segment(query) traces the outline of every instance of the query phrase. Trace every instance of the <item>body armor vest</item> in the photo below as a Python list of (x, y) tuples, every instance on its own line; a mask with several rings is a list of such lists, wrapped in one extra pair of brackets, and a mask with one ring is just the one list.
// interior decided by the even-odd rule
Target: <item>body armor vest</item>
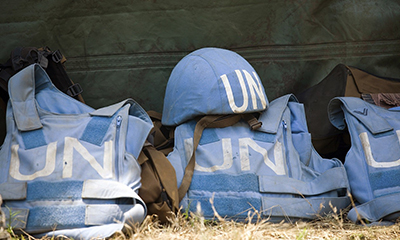
[(366, 102), (358, 98), (346, 97), (335, 98), (330, 102), (329, 109), (330, 122), (340, 130), (347, 128), (351, 137), (351, 147), (346, 156), (344, 165), (347, 171), (349, 181), (352, 195), (357, 201), (359, 205), (349, 211), (348, 217), (355, 222), (361, 219), (371, 222), (375, 222), (383, 219), (391, 221), (399, 217), (400, 207), (398, 203), (400, 199), (400, 149), (399, 145), (400, 139), (400, 112), (398, 108), (390, 110), (385, 109)]
[[(331, 206), (340, 209), (345, 208), (350, 203), (347, 196), (348, 184), (345, 169), (338, 159), (322, 159), (312, 147), (310, 135), (307, 129), (303, 105), (298, 103), (293, 95), (286, 95), (271, 102), (268, 110), (262, 112), (257, 120), (263, 124), (256, 130), (251, 130), (246, 122), (242, 120), (231, 126), (222, 128), (205, 128), (195, 153), (196, 163), (192, 180), (189, 190), (181, 202), (183, 208), (195, 212), (200, 209), (206, 218), (213, 218), (215, 212), (224, 217), (242, 220), (247, 219), (249, 209), (258, 212), (264, 217), (279, 221), (288, 217), (292, 219), (304, 218), (311, 219), (331, 211)], [(175, 132), (175, 149), (168, 156), (177, 173), (178, 186), (181, 185), (186, 166), (193, 151), (193, 135), (196, 123), (194, 119), (177, 126)]]
[(141, 222), (146, 214), (146, 206), (136, 193), (140, 186), (140, 167), (136, 159), (153, 124), (146, 113), (137, 103), (130, 99), (96, 110), (70, 97), (56, 89), (43, 69), (35, 63), (25, 68), (11, 78), (9, 84), (10, 99), (7, 109), (7, 135), (0, 151), (0, 192), (4, 201), (2, 207), (15, 230), (20, 229), (31, 234), (63, 235), (74, 238), (107, 237), (116, 231), (121, 230), (125, 222)]

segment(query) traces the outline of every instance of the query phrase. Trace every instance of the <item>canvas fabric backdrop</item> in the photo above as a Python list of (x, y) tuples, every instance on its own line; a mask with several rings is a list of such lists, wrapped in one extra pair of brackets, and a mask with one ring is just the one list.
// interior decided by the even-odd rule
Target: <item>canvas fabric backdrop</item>
[[(67, 58), (67, 72), (73, 81), (80, 84), (84, 90), (82, 95), (88, 105), (94, 108), (106, 106), (131, 97), (147, 110), (162, 111), (165, 88), (171, 71), (180, 59), (192, 51), (204, 47), (216, 47), (229, 49), (238, 53), (251, 63), (261, 78), (270, 101), (287, 93), (298, 93), (319, 82), (339, 63), (357, 67), (380, 76), (400, 78), (400, 2), (396, 0), (299, 0), (232, 0), (212, 1), (206, 0), (182, 1), (119, 0), (115, 1), (95, 0), (72, 1), (68, 0), (14, 0), (10, 2), (2, 2), (0, 9), (0, 62), (5, 62), (13, 48), (18, 46), (49, 47), (53, 50), (59, 49)], [(5, 117), (2, 111), (0, 117), (0, 139), (5, 137)]]

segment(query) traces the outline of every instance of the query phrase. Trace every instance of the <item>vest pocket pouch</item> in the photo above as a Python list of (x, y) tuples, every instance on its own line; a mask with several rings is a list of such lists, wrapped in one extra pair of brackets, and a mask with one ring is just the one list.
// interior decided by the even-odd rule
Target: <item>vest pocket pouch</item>
[[(368, 167), (369, 180), (372, 192), (375, 197), (383, 196), (395, 192), (400, 192), (400, 180), (398, 177), (398, 173), (400, 172), (400, 130), (392, 131), (375, 135), (369, 134), (365, 132), (360, 133), (359, 136), (365, 157), (365, 161)], [(391, 144), (387, 144), (388, 142), (395, 143), (397, 142), (399, 145)]]

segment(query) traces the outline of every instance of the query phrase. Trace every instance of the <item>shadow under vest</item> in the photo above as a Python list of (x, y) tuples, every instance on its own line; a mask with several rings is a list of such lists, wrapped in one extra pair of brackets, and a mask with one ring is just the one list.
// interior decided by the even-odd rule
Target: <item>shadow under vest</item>
[(21, 229), (30, 234), (62, 235), (74, 238), (106, 237), (117, 231), (121, 230), (125, 222), (141, 222), (146, 214), (146, 206), (136, 192), (140, 186), (140, 167), (136, 160), (152, 125), (150, 118), (138, 104), (130, 99), (96, 110), (70, 97), (56, 89), (43, 69), (36, 63), (22, 70), (11, 78), (9, 82), (10, 99), (7, 109), (7, 135), (0, 151), (0, 192), (4, 201), (2, 207), (15, 230)]
[[(261, 113), (258, 120), (263, 125), (256, 130), (251, 130), (247, 122), (242, 120), (231, 126), (220, 128), (206, 128), (203, 132), (195, 153), (196, 161), (192, 179), (188, 192), (180, 203), (183, 208), (195, 212), (200, 209), (206, 218), (213, 218), (216, 213), (223, 217), (239, 220), (244, 220), (249, 216), (248, 211), (258, 212), (262, 217), (277, 221), (284, 219), (296, 220), (300, 218), (311, 219), (330, 212), (332, 207), (339, 209), (345, 208), (350, 203), (347, 193), (349, 187), (345, 170), (341, 162), (336, 159), (322, 159), (312, 147), (310, 135), (307, 130), (303, 105), (298, 103), (294, 95), (286, 95), (271, 102), (269, 108)], [(175, 149), (167, 156), (177, 172), (178, 187), (182, 184), (186, 166), (193, 152), (193, 137), (196, 124), (196, 119), (176, 126), (175, 135)]]

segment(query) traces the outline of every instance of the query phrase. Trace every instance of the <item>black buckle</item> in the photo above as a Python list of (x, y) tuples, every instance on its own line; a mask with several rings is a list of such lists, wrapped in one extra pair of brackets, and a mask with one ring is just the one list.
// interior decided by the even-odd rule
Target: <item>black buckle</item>
[(255, 130), (261, 127), (262, 126), (262, 122), (260, 122), (256, 120), (257, 121), (251, 121), (250, 126), (252, 130)]
[(256, 117), (254, 115), (250, 114), (245, 114), (241, 116), (244, 118), (242, 119), (246, 120), (249, 125), (251, 129), (251, 130), (255, 130), (261, 127), (262, 126), (262, 122), (258, 121)]
[(79, 83), (76, 83), (67, 88), (67, 94), (72, 97), (74, 97), (82, 93), (83, 91), (83, 90)]
[(59, 63), (63, 58), (63, 56), (59, 50), (58, 49), (52, 53), (52, 59), (55, 63)]

